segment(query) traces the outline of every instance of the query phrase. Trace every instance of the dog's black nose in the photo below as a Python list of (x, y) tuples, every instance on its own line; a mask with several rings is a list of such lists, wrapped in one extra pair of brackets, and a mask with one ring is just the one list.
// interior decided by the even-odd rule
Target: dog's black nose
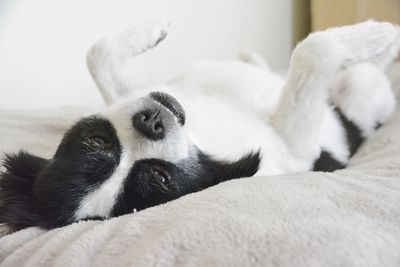
[(151, 98), (171, 111), (176, 117), (180, 125), (183, 126), (185, 123), (185, 112), (183, 108), (177, 100), (169, 94), (161, 92), (153, 92), (149, 94), (150, 99)]
[(162, 110), (156, 109), (148, 109), (150, 110), (145, 110), (138, 113), (133, 116), (132, 123), (136, 130), (137, 130), (145, 136), (150, 139), (155, 140), (159, 140), (165, 138), (165, 130), (163, 120), (165, 114)]

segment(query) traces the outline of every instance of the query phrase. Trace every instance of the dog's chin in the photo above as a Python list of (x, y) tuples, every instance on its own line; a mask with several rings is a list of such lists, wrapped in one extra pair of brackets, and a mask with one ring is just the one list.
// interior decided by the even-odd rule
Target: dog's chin
[(153, 92), (149, 94), (150, 98), (159, 104), (163, 106), (177, 118), (178, 123), (182, 126), (185, 124), (186, 117), (185, 112), (182, 106), (177, 100), (177, 99), (166, 93), (160, 92)]

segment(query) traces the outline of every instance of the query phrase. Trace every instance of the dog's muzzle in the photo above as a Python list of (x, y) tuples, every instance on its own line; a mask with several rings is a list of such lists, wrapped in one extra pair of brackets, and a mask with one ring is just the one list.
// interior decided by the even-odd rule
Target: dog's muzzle
[(135, 114), (132, 119), (132, 124), (135, 128), (135, 129), (148, 138), (152, 140), (160, 140), (164, 138), (166, 132), (167, 122), (171, 114), (176, 117), (178, 122), (182, 127), (185, 123), (185, 113), (183, 108), (177, 100), (173, 97), (165, 93), (159, 92), (151, 92), (148, 97), (163, 107), (154, 107), (147, 109), (141, 111)]

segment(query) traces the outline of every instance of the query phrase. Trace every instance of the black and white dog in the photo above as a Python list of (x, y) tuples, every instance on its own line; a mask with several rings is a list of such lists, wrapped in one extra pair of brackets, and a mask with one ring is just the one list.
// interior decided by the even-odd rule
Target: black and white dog
[(363, 140), (371, 135), (377, 127), (387, 120), (395, 108), (395, 99), (383, 70), (398, 55), (400, 44), (400, 30), (392, 24), (370, 21), (357, 25), (335, 28), (312, 34), (297, 46), (292, 55), (287, 80), (271, 73), (259, 56), (248, 53), (241, 62), (209, 62), (200, 64), (179, 77), (163, 85), (143, 88), (135, 86), (134, 73), (127, 73), (126, 63), (129, 59), (157, 45), (167, 34), (167, 24), (162, 22), (150, 23), (102, 40), (95, 44), (88, 54), (88, 67), (109, 106), (105, 110), (81, 119), (67, 131), (52, 159), (43, 159), (24, 152), (6, 157), (5, 164), (6, 170), (0, 179), (0, 221), (15, 230), (31, 226), (39, 226), (48, 229), (91, 218), (104, 219), (151, 207), (203, 189), (227, 180), (256, 175), (272, 175), (313, 170), (330, 171), (344, 167)]

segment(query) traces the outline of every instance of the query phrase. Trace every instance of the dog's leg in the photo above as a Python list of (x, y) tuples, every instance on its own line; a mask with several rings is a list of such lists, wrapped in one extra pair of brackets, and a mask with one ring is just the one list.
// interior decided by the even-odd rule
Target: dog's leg
[(320, 148), (317, 141), (324, 113), (327, 105), (328, 89), (333, 77), (341, 70), (362, 62), (370, 61), (383, 67), (398, 54), (400, 43), (400, 30), (392, 24), (369, 21), (355, 25), (335, 28), (312, 34), (297, 46), (292, 54), (288, 77), (277, 109), (274, 117), (273, 124), (277, 132), (286, 144), (290, 153), (296, 158), (312, 162), (320, 155)]
[(127, 94), (131, 88), (125, 72), (127, 60), (148, 50), (154, 47), (166, 37), (167, 33), (168, 23), (163, 21), (156, 21), (136, 27), (123, 32), (113, 37), (102, 39), (93, 45), (87, 54), (87, 66), (93, 78), (101, 92), (106, 103), (109, 104), (115, 101), (119, 97)]

